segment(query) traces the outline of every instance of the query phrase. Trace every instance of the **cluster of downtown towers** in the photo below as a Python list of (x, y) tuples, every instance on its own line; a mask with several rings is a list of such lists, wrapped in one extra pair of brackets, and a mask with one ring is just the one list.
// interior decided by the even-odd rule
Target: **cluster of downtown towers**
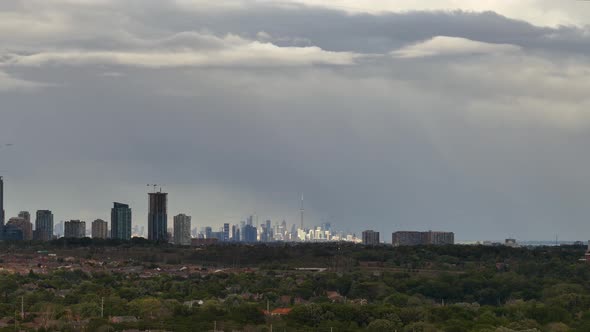
[[(286, 229), (286, 221), (276, 227), (281, 236), (274, 238), (270, 219), (262, 225), (260, 235), (257, 227), (253, 225), (253, 216), (249, 217), (247, 221), (242, 221), (242, 225), (231, 225), (225, 222), (220, 232), (213, 232), (211, 227), (205, 227), (205, 232), (196, 239), (191, 238), (191, 217), (184, 214), (175, 215), (172, 233), (168, 231), (167, 194), (160, 191), (148, 193), (149, 200), (148, 221), (148, 240), (160, 242), (172, 242), (179, 245), (192, 245), (194, 239), (196, 244), (212, 243), (218, 241), (225, 242), (229, 241), (252, 242), (292, 239), (298, 239), (305, 240), (306, 236), (316, 240), (329, 240), (329, 227), (324, 230), (310, 230), (310, 234), (319, 233), (314, 237), (305, 233), (302, 229), (298, 230), (294, 224), (290, 233)], [(54, 225), (54, 217), (51, 210), (37, 210), (34, 222), (34, 232), (30, 213), (26, 211), (21, 211), (18, 216), (11, 218), (6, 222), (3, 200), (3, 178), (0, 176), (0, 240), (27, 240), (48, 241), (54, 239), (54, 228), (56, 236), (62, 235), (66, 238), (81, 238), (86, 237), (86, 222), (78, 220), (72, 220), (66, 221), (62, 224)], [(91, 229), (93, 238), (107, 238), (123, 240), (130, 240), (133, 234), (132, 221), (132, 210), (128, 204), (114, 202), (111, 210), (110, 231), (108, 227), (108, 222), (100, 219), (93, 221)], [(301, 210), (302, 216), (303, 225), (303, 210)]]
[[(3, 178), (0, 176), (0, 222), (2, 227), (1, 238), (8, 240), (31, 239), (43, 241), (48, 241), (53, 238), (54, 226), (53, 213), (49, 210), (37, 210), (35, 217), (35, 231), (32, 230), (31, 215), (26, 211), (22, 211), (16, 218), (10, 218), (7, 224), (4, 207), (4, 193)], [(148, 232), (148, 239), (154, 241), (168, 241), (167, 222), (167, 193), (159, 192), (149, 193)], [(131, 239), (132, 231), (132, 211), (129, 205), (115, 202), (111, 211), (111, 221), (110, 238), (125, 240)], [(64, 237), (84, 237), (86, 230), (85, 222), (77, 220), (73, 220), (64, 222)], [(108, 223), (99, 219), (92, 222), (92, 237), (108, 238)], [(188, 217), (188, 227), (190, 233), (190, 217)]]

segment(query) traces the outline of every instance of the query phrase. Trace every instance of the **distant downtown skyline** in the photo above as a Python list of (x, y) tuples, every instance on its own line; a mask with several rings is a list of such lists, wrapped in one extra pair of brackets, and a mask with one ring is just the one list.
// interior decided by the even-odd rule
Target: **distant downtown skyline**
[[(72, 234), (83, 234), (90, 237), (94, 234), (102, 232), (102, 227), (106, 227), (107, 237), (127, 240), (134, 236), (140, 236), (152, 240), (175, 242), (176, 235), (183, 233), (175, 228), (177, 218), (188, 218), (188, 222), (179, 223), (179, 228), (184, 228), (184, 238), (177, 243), (187, 243), (191, 238), (204, 239), (213, 237), (221, 241), (236, 240), (236, 230), (239, 241), (246, 242), (285, 241), (347, 241), (371, 244), (378, 242), (396, 244), (395, 236), (391, 243), (387, 237), (380, 239), (378, 234), (375, 240), (364, 240), (364, 233), (369, 232), (381, 233), (368, 229), (364, 229), (350, 233), (339, 231), (334, 232), (331, 223), (327, 222), (316, 225), (306, 226), (304, 230), (299, 227), (304, 221), (303, 195), (298, 209), (299, 217), (298, 222), (293, 222), (289, 228), (285, 220), (280, 221), (267, 219), (259, 224), (259, 216), (251, 215), (241, 221), (235, 220), (223, 224), (216, 228), (204, 223), (195, 223), (191, 225), (191, 216), (181, 213), (172, 217), (172, 223), (168, 223), (168, 194), (154, 189), (154, 192), (148, 192), (148, 210), (147, 230), (141, 221), (133, 220), (131, 208), (128, 204), (114, 202), (109, 223), (99, 218), (84, 223), (84, 233), (77, 225), (75, 230), (71, 229)], [(28, 219), (31, 224), (31, 238), (39, 240), (49, 240), (52, 235), (64, 236), (65, 232), (65, 223), (81, 221), (77, 219), (63, 220), (56, 224), (52, 210), (37, 210), (35, 214), (34, 227), (28, 211), (20, 211), (17, 217), (10, 218), (13, 224), (18, 222), (22, 219)], [(548, 239), (533, 241), (524, 241), (524, 243), (571, 243), (583, 241), (585, 239), (565, 240), (559, 240), (558, 236), (553, 240)], [(504, 239), (490, 239), (484, 237), (468, 241), (459, 241), (459, 243), (503, 243)], [(4, 178), (0, 176), (0, 210), (4, 209)], [(391, 233), (429, 233), (424, 231), (391, 229)], [(453, 234), (450, 242), (455, 243), (454, 232), (434, 232), (444, 234)], [(247, 235), (248, 229), (244, 226), (252, 226), (252, 235)], [(190, 227), (190, 239), (186, 237), (186, 227)]]

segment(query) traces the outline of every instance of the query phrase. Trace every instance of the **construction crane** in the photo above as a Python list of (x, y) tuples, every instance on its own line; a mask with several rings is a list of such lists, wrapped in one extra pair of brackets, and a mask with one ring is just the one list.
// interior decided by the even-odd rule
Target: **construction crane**
[(158, 192), (157, 191), (157, 187), (161, 187), (159, 189), (160, 193), (162, 190), (162, 185), (158, 184), (147, 184), (148, 187), (153, 187), (154, 193)]

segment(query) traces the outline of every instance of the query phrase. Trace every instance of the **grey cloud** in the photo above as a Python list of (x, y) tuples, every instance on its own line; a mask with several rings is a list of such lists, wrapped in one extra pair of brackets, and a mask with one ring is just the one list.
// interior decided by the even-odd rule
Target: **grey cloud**
[(37, 82), (24, 80), (13, 76), (5, 72), (0, 71), (0, 91), (5, 90), (12, 91), (16, 90), (23, 91), (29, 91), (45, 87), (51, 86), (51, 84), (45, 84)]
[[(297, 218), (299, 192), (305, 192), (309, 223), (331, 219), (338, 228), (359, 231), (368, 225), (386, 233), (400, 229), (439, 229), (456, 231), (459, 239), (518, 237), (545, 238), (559, 231), (564, 238), (576, 238), (586, 229), (588, 180), (585, 174), (590, 162), (585, 154), (589, 122), (586, 74), (590, 66), (584, 54), (585, 30), (575, 27), (543, 28), (492, 13), (444, 12), (416, 12), (375, 15), (349, 15), (338, 11), (297, 6), (252, 5), (227, 9), (183, 11), (169, 2), (96, 2), (82, 7), (63, 0), (59, 5), (62, 31), (50, 30), (42, 36), (32, 29), (18, 38), (7, 37), (1, 69), (22, 81), (51, 83), (56, 86), (26, 94), (1, 90), (0, 142), (17, 140), (13, 150), (0, 152), (3, 169), (7, 171), (7, 212), (11, 215), (22, 209), (54, 208), (57, 218), (106, 218), (111, 200), (131, 202), (137, 224), (146, 220), (146, 182), (163, 183), (170, 194), (171, 214), (182, 212), (193, 215), (196, 225), (236, 222), (250, 212), (293, 223)], [(178, 50), (217, 52), (228, 49), (244, 57), (243, 45), (260, 45), (262, 41), (271, 41), (285, 61), (275, 65), (259, 60), (256, 66), (138, 66), (135, 60), (118, 62), (106, 57), (86, 59), (75, 66), (66, 64), (75, 57), (62, 58), (57, 66), (43, 60), (33, 65), (17, 65), (9, 59), (33, 59), (49, 55), (62, 56), (75, 49), (84, 57), (106, 51), (112, 54), (174, 53)], [(483, 43), (515, 45), (522, 50), (516, 53), (452, 54), (442, 57), (395, 59), (387, 54), (438, 36), (457, 37)], [(319, 54), (345, 54), (348, 66), (288, 66), (306, 59), (298, 52), (310, 45)], [(205, 63), (219, 64), (220, 59), (208, 56)], [(229, 34), (239, 42), (226, 41)], [(355, 58), (357, 54), (377, 56)]]

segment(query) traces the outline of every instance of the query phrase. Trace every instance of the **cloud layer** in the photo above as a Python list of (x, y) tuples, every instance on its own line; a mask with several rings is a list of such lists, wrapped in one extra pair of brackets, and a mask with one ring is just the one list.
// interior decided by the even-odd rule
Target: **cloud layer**
[[(21, 0), (0, 3), (0, 95), (1, 101), (0, 142), (16, 143), (13, 148), (0, 150), (0, 170), (6, 174), (7, 212), (10, 217), (21, 210), (54, 209), (57, 219), (107, 219), (112, 200), (131, 203), (136, 223), (143, 224), (146, 217), (146, 183), (162, 183), (170, 194), (170, 214), (189, 213), (198, 227), (238, 221), (252, 213), (277, 221), (297, 222), (299, 194), (305, 193), (308, 224), (330, 221), (340, 229), (358, 232), (368, 225), (386, 234), (399, 229), (438, 229), (455, 231), (460, 240), (513, 237), (531, 239), (559, 237), (577, 239), (587, 231), (589, 184), (586, 174), (590, 161), (586, 153), (589, 113), (590, 35), (579, 4), (557, 7), (546, 1), (525, 1), (514, 4), (492, 2), (424, 1), (402, 6), (380, 1), (322, 3), (311, 1), (128, 1), (98, 0)], [(537, 15), (546, 10), (548, 19)]]
[(391, 53), (396, 57), (403, 58), (411, 58), (435, 56), (455, 56), (462, 55), (485, 54), (501, 54), (515, 52), (521, 49), (516, 46), (508, 44), (497, 44), (474, 41), (465, 38), (441, 36), (437, 36), (432, 39), (402, 48)]

